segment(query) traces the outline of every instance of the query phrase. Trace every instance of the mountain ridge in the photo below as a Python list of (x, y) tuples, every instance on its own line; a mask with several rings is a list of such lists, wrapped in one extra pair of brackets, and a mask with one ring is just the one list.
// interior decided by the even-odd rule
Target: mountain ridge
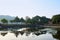
[(8, 15), (0, 15), (0, 21), (2, 19), (13, 20), (15, 17)]

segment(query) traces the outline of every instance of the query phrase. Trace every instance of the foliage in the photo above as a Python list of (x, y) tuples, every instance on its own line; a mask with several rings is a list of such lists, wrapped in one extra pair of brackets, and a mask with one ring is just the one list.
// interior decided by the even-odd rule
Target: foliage
[(5, 19), (2, 19), (1, 22), (3, 23), (7, 23), (9, 22)]
[(14, 20), (10, 20), (11, 23), (16, 22)]
[(52, 18), (53, 25), (54, 24), (60, 24), (60, 14), (56, 15), (55, 14)]
[(16, 17), (15, 17), (14, 21), (16, 22), (20, 22), (20, 20), (18, 16)]
[(41, 19), (41, 17), (37, 15), (38, 16), (33, 17), (32, 19), (32, 23), (35, 24), (39, 24), (41, 20), (40, 17)]
[(32, 21), (29, 17), (28, 19), (25, 20), (26, 23), (30, 23), (31, 25)]
[(21, 17), (20, 22), (24, 22), (26, 21), (22, 18)]
[(46, 16), (40, 17), (41, 16), (36, 16), (32, 18), (32, 23), (35, 24), (45, 24), (49, 22), (47, 21), (51, 20), (45, 17)]
[(45, 17), (44, 15), (42, 18), (41, 16), (41, 23), (43, 24), (47, 24), (50, 20), (50, 19)]
[(17, 22), (20, 22), (20, 20), (18, 16), (16, 16), (14, 20), (10, 20), (11, 23), (15, 22), (19, 23)]
[(16, 16), (14, 20), (10, 20), (11, 24), (13, 22), (18, 22), (16, 23), (20, 22), (24, 22), (28, 24), (40, 24), (38, 25), (48, 23), (49, 19), (45, 17), (46, 16), (41, 17), (37, 15), (33, 17), (32, 16), (32, 20), (31, 18), (27, 16), (25, 21), (23, 18), (19, 18), (17, 15), (17, 18)]

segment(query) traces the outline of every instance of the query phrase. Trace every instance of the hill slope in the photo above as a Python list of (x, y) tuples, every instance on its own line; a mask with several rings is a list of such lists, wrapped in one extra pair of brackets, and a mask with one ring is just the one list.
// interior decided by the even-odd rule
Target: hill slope
[(4, 18), (8, 20), (12, 20), (16, 17), (14, 17), (7, 15), (0, 15), (0, 20)]

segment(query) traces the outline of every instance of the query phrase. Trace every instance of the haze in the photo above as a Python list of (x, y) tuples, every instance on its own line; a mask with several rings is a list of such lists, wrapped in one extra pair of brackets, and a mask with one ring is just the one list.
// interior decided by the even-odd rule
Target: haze
[(0, 15), (5, 15), (16, 16), (23, 17), (27, 16), (32, 17), (36, 15), (43, 16), (47, 16), (45, 17), (51, 18), (53, 15), (60, 14), (60, 0), (0, 0)]

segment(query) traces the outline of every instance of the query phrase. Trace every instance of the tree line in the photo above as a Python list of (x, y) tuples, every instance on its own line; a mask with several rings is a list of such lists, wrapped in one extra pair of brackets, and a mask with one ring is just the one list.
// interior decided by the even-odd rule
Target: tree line
[[(27, 24), (39, 24), (37, 25), (44, 24), (48, 24), (50, 22), (53, 24), (60, 24), (60, 14), (56, 14), (58, 15), (53, 15), (53, 17), (51, 19), (44, 16), (41, 17), (37, 15), (31, 18), (30, 17), (26, 17), (26, 19), (22, 18), (20, 18), (17, 16), (16, 15), (15, 19), (9, 21), (9, 22), (13, 23), (14, 22), (18, 22), (16, 23), (21, 22), (23, 22)], [(2, 24), (3, 23), (7, 23), (8, 24), (8, 20), (6, 19), (1, 19)]]

